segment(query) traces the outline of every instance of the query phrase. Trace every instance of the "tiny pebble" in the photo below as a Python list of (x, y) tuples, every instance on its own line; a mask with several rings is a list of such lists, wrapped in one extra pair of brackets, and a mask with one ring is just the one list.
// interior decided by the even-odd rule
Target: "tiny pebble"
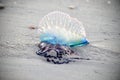
[(68, 6), (69, 9), (74, 9), (76, 7), (73, 5)]
[(0, 9), (4, 9), (5, 7), (5, 5), (1, 3), (0, 4)]
[(32, 26), (30, 26), (29, 29), (36, 29), (36, 27)]

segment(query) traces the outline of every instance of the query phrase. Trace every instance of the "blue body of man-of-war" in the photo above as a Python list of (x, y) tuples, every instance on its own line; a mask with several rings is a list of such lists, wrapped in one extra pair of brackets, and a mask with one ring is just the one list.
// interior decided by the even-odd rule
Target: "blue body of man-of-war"
[(68, 42), (63, 38), (49, 33), (44, 33), (46, 34), (42, 34), (40, 37), (40, 40), (48, 43), (54, 44), (58, 44), (66, 46), (74, 47), (75, 46), (83, 46), (89, 44), (89, 43), (86, 38), (82, 38), (78, 41), (74, 41), (74, 39), (72, 42), (72, 40), (69, 42)]

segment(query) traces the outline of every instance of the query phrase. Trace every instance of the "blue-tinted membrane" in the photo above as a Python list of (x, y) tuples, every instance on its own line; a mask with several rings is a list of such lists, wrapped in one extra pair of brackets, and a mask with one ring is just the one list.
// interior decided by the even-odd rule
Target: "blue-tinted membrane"
[(42, 34), (40, 37), (40, 40), (43, 42), (45, 42), (53, 44), (58, 44), (66, 46), (66, 45), (71, 47), (78, 46), (83, 46), (89, 44), (89, 42), (85, 39), (87, 38), (83, 38), (78, 41), (73, 42), (75, 41), (70, 42), (66, 42), (63, 38), (57, 36), (49, 33), (44, 33), (46, 34)]
[(82, 38), (81, 40), (74, 42), (70, 42), (69, 45), (71, 47), (80, 46), (84, 46), (90, 43), (88, 41), (86, 38)]

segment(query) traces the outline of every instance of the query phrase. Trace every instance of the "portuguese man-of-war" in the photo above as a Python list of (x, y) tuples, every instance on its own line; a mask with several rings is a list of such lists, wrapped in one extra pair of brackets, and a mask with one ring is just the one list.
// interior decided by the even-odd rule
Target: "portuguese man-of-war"
[(49, 62), (51, 62), (55, 64), (62, 64), (71, 62), (75, 62), (77, 59), (81, 59), (79, 58), (79, 54), (72, 49), (73, 47), (78, 46), (83, 46), (88, 44), (89, 43), (87, 39), (86, 38), (85, 30), (81, 22), (75, 18), (70, 17), (69, 15), (63, 12), (57, 11), (55, 11), (48, 14), (49, 15), (44, 16), (40, 22), (38, 29), (38, 30), (40, 33), (40, 39), (39, 50), (35, 53), (38, 55), (43, 57)]

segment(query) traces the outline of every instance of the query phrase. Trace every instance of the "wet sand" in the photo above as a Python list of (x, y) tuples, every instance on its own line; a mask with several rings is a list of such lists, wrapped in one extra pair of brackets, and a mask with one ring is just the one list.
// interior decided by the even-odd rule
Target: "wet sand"
[[(119, 68), (120, 66), (120, 32), (120, 1), (118, 0), (84, 0), (72, 1), (74, 0), (18, 0), (2, 0), (2, 2), (5, 6), (5, 8), (0, 10), (0, 80), (120, 80), (119, 74), (120, 74)], [(38, 34), (36, 29), (30, 29), (29, 27), (33, 26), (34, 27), (38, 26), (39, 22), (43, 16), (50, 12), (55, 10), (59, 10), (65, 12), (78, 19), (83, 23), (86, 31), (87, 37), (90, 42), (90, 44), (86, 46), (76, 48), (77, 50), (83, 58), (88, 58), (91, 60), (81, 60), (77, 62), (68, 64), (59, 65), (51, 64), (42, 60), (39, 56), (34, 53), (38, 50), (37, 44), (39, 43), (39, 34)]]

